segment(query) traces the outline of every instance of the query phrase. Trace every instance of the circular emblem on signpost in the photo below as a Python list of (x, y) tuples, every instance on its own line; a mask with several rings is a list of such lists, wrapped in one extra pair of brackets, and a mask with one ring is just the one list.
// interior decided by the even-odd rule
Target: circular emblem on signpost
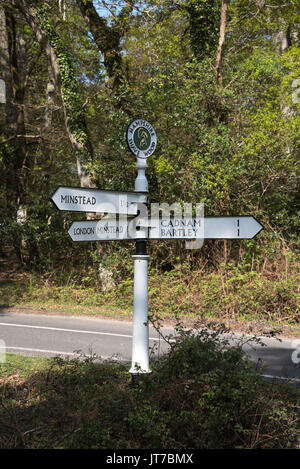
[(126, 137), (129, 148), (132, 153), (138, 158), (146, 158), (153, 154), (156, 148), (157, 142), (157, 138), (155, 130), (149, 122), (143, 119), (137, 119), (131, 123), (128, 127)]

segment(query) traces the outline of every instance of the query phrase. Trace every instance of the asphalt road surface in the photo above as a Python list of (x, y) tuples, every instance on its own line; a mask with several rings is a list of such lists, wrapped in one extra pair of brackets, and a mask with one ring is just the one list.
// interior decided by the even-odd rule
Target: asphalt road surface
[[(86, 356), (94, 354), (103, 359), (131, 362), (132, 326), (131, 322), (92, 318), (57, 315), (12, 313), (2, 309), (0, 313), (0, 353), (0, 362), (5, 357), (5, 353), (18, 353), (23, 355), (40, 356), (66, 356), (73, 357), (82, 354)], [(268, 378), (277, 378), (281, 380), (291, 380), (300, 386), (300, 340), (263, 338), (264, 347), (256, 344), (245, 346), (245, 350), (263, 375)], [(149, 332), (149, 347), (157, 356), (167, 351), (167, 344), (151, 326)], [(165, 327), (161, 330), (167, 336), (173, 333), (172, 328)]]

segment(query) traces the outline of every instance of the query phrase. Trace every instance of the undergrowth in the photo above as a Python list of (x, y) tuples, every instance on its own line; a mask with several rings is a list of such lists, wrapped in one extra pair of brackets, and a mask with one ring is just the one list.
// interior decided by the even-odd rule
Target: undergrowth
[[(162, 273), (153, 269), (149, 271), (149, 308), (152, 314), (158, 314), (166, 318), (171, 318), (179, 316), (189, 316), (201, 318), (206, 318), (244, 320), (257, 320), (298, 325), (300, 321), (299, 298), (299, 273), (296, 267), (287, 276), (285, 272), (279, 272), (268, 275), (256, 271), (247, 270), (232, 265), (228, 265), (216, 272), (205, 272), (201, 270), (185, 271), (183, 267)], [(101, 308), (112, 311), (116, 309), (128, 315), (132, 311), (133, 291), (133, 275), (118, 278), (104, 290), (98, 277), (94, 275), (85, 273), (80, 277), (71, 272), (68, 276), (64, 275), (59, 276), (54, 273), (42, 276), (32, 273), (22, 273), (21, 277), (16, 276), (1, 285), (2, 304), (11, 305), (28, 305), (57, 308), (63, 305), (71, 307)]]

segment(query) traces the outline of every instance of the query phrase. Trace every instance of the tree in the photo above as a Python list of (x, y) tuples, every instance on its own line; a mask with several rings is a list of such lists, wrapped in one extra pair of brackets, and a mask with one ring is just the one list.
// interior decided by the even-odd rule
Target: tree
[(38, 41), (41, 45), (51, 65), (53, 78), (56, 85), (60, 87), (65, 117), (65, 125), (70, 140), (75, 150), (79, 180), (82, 187), (92, 185), (92, 181), (89, 173), (88, 166), (93, 159), (93, 150), (87, 129), (83, 105), (84, 101), (71, 59), (57, 31), (51, 22), (50, 10), (50, 6), (46, 3), (35, 10), (24, 0), (12, 0), (14, 6), (19, 9), (34, 32)]
[[(295, 5), (278, 2), (210, 0), (149, 0), (140, 4), (136, 1), (105, 4), (88, 0), (69, 0), (53, 2), (13, 0), (9, 7), (2, 1), (2, 30), (1, 78), (6, 80), (8, 99), (1, 122), (0, 162), (6, 189), (1, 188), (1, 203), (19, 207), (21, 198), (36, 226), (47, 231), (49, 220), (54, 218), (39, 198), (39, 193), (49, 193), (56, 184), (76, 184), (78, 176), (82, 186), (94, 185), (104, 189), (132, 190), (135, 173), (135, 162), (126, 147), (125, 130), (131, 119), (142, 115), (155, 125), (159, 140), (156, 154), (149, 158), (148, 176), (151, 188), (150, 201), (204, 202), (206, 215), (241, 213), (259, 215), (264, 222), (281, 229), (288, 214), (289, 220), (296, 219), (292, 206), (296, 199), (295, 165), (298, 148), (297, 129), (299, 116), (297, 104), (291, 101), (293, 83), (298, 78), (299, 50), (297, 46), (298, 22)], [(56, 227), (67, 220), (67, 213), (55, 219)], [(102, 15), (98, 5), (110, 7), (109, 14)], [(198, 254), (205, 256), (210, 243)], [(179, 244), (176, 248), (176, 254), (184, 255)], [(6, 200), (7, 187), (14, 195)], [(287, 227), (294, 229), (293, 221)]]
[(218, 0), (186, 0), (185, 8), (189, 16), (189, 31), (191, 44), (195, 57), (199, 60), (207, 56), (210, 56), (215, 53), (218, 42), (218, 32), (220, 20), (220, 8)]
[(250, 2), (242, 1), (231, 3), (228, 8), (229, 21), (228, 25), (227, 48), (228, 52), (223, 69), (223, 80), (225, 87), (232, 90), (235, 95), (235, 116), (236, 128), (240, 129), (240, 140), (236, 153), (236, 162), (240, 171), (236, 191), (244, 207), (266, 218), (265, 222), (270, 230), (282, 233), (287, 238), (294, 237), (295, 226), (295, 199), (298, 187), (295, 171), (299, 146), (296, 129), (299, 124), (299, 106), (292, 102), (292, 81), (299, 74), (300, 57), (297, 42), (299, 23), (299, 14), (295, 2)]
[(104, 57), (104, 63), (108, 76), (108, 87), (115, 91), (119, 89), (120, 85), (124, 82), (125, 74), (122, 66), (121, 41), (129, 27), (129, 16), (133, 9), (134, 0), (129, 0), (126, 6), (122, 7), (119, 13), (114, 15), (112, 24), (108, 26), (108, 22), (107, 18), (99, 16), (93, 4), (93, 0), (75, 0), (85, 20), (89, 30), (92, 34), (95, 42), (100, 51)]
[(2, 50), (1, 61), (2, 76), (6, 85), (6, 91), (7, 95), (5, 108), (6, 114), (5, 122), (3, 122), (5, 139), (2, 143), (3, 159), (6, 177), (6, 189), (9, 199), (15, 208), (25, 202), (26, 173), (29, 168), (29, 162), (27, 159), (27, 147), (25, 134), (24, 107), (26, 76), (24, 39), (19, 30), (16, 29), (16, 19), (11, 9), (7, 7), (0, 7), (1, 35)]

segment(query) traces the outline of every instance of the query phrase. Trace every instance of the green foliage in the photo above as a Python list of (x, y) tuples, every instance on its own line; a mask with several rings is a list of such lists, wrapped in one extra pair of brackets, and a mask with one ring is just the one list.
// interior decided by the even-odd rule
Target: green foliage
[(241, 344), (234, 347), (229, 347), (229, 338), (225, 339), (222, 334), (228, 331), (222, 326), (215, 327), (211, 324), (212, 330), (188, 331), (182, 331), (181, 339), (172, 348), (168, 356), (158, 364), (157, 383), (158, 387), (164, 387), (164, 392), (160, 402), (164, 409), (172, 410), (172, 418), (169, 422), (169, 431), (182, 444), (204, 449), (251, 447), (254, 429), (260, 420), (262, 425), (253, 447), (286, 447), (287, 442), (276, 438), (272, 441), (265, 441), (263, 436), (267, 428), (274, 434), (277, 411), (272, 409), (276, 399), (274, 394), (268, 402), (261, 395), (262, 383), (259, 377), (253, 374), (253, 368), (242, 352)]
[(206, 56), (210, 56), (215, 53), (218, 42), (218, 38), (220, 18), (220, 10), (221, 2), (214, 0), (187, 0), (186, 7), (189, 17), (189, 31), (192, 49), (197, 60), (201, 60)]
[(248, 103), (240, 145), (236, 152), (236, 164), (239, 168), (239, 177), (237, 181), (237, 189), (240, 195), (240, 202), (245, 206), (256, 207), (274, 228), (282, 233), (285, 238), (292, 238), (298, 227), (298, 206), (297, 199), (298, 185), (296, 175), (298, 165), (299, 137), (296, 129), (299, 125), (299, 104), (292, 102), (292, 90), (291, 83), (294, 76), (292, 72), (299, 68), (299, 49), (291, 47), (288, 51), (280, 56), (267, 50), (256, 50), (244, 63), (239, 70), (239, 76), (240, 86), (244, 86), (245, 74), (249, 83), (246, 89)]
[[(177, 271), (167, 273), (163, 276), (150, 276), (149, 301), (152, 314), (173, 317), (193, 315), (197, 317), (206, 318), (211, 317), (218, 318), (255, 320), (275, 322), (283, 320), (287, 323), (299, 323), (299, 292), (296, 286), (299, 282), (297, 273), (288, 278), (265, 277), (257, 272), (228, 265), (225, 271), (216, 273), (204, 274), (200, 271), (194, 271), (191, 277), (187, 274)], [(159, 293), (163, 290), (163, 295)]]

